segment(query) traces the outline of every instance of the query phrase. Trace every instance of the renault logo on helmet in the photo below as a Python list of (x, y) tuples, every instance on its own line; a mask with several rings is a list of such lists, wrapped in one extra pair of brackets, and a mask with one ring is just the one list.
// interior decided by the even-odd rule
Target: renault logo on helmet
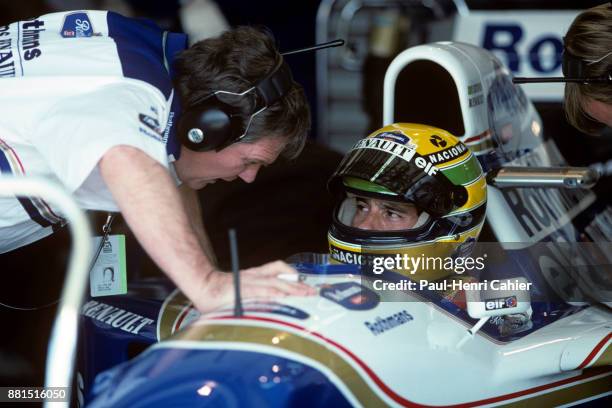
[(443, 148), (447, 146), (447, 142), (437, 135), (432, 135), (430, 139), (430, 141), (434, 146), (438, 147)]

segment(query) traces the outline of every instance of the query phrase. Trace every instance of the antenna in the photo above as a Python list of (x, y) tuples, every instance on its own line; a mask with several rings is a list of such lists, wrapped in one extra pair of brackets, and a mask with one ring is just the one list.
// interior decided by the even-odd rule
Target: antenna
[(345, 42), (343, 39), (337, 39), (326, 43), (318, 44), (308, 47), (293, 50), (281, 53), (282, 56), (284, 56), (301, 53), (303, 52), (316, 51), (327, 48), (343, 46)]
[(599, 83), (612, 82), (612, 75), (608, 77), (586, 77), (582, 78), (560, 77), (513, 77), (512, 82), (516, 84), (533, 83), (595, 83)]
[(234, 313), (235, 317), (242, 317), (243, 313), (243, 310), (241, 302), (240, 285), (239, 271), (238, 252), (237, 246), (236, 231), (232, 227), (229, 231), (230, 250), (231, 258), (232, 270), (235, 293), (235, 298)]

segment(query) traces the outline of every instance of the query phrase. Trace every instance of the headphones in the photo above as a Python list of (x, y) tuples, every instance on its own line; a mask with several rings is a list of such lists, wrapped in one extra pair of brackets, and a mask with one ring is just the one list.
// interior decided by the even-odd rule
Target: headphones
[(534, 78), (516, 77), (511, 80), (516, 84), (527, 83), (540, 83), (561, 82), (566, 83), (570, 82), (577, 83), (608, 83), (612, 84), (612, 71), (609, 71), (607, 75), (602, 77), (585, 77), (584, 72), (586, 66), (598, 63), (612, 55), (612, 51), (595, 60), (588, 60), (582, 59), (572, 54), (568, 49), (564, 47), (562, 58), (562, 69), (563, 77), (548, 77)]
[[(293, 77), (290, 69), (281, 56), (273, 69), (263, 78), (254, 85), (240, 93), (218, 90), (206, 96), (183, 113), (178, 125), (178, 134), (182, 144), (191, 150), (200, 152), (213, 150), (218, 151), (243, 138), (247, 133), (254, 117), (265, 110), (289, 92), (293, 84)], [(221, 94), (232, 95), (240, 98), (252, 96), (256, 102), (252, 112), (250, 113), (246, 127), (243, 127), (244, 117), (237, 108), (223, 102), (217, 97)]]
[[(181, 115), (178, 126), (178, 136), (183, 146), (191, 150), (199, 152), (214, 150), (218, 151), (244, 138), (248, 132), (254, 117), (261, 113), (288, 93), (293, 85), (293, 77), (289, 66), (284, 61), (283, 56), (309, 51), (314, 51), (326, 48), (344, 45), (344, 40), (335, 40), (330, 42), (282, 53), (274, 68), (264, 77), (251, 87), (239, 93), (222, 90), (215, 91), (198, 101)], [(243, 126), (245, 117), (240, 113), (239, 109), (221, 101), (217, 96), (221, 94), (232, 95), (238, 97), (251, 97), (255, 100), (253, 111), (249, 114), (247, 125)]]
[(612, 50), (598, 59), (594, 60), (584, 60), (574, 55), (566, 48), (564, 47), (562, 63), (562, 71), (565, 78), (577, 80), (574, 82), (581, 82), (585, 83), (594, 82), (612, 82), (612, 71), (609, 72), (607, 76), (598, 78), (594, 77), (585, 77), (584, 73), (586, 66), (601, 62), (612, 54)]

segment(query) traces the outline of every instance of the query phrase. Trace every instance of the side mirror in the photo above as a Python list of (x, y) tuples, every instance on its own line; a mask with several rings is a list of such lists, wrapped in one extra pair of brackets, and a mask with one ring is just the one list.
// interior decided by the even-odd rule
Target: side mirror
[(467, 311), (470, 317), (480, 320), (473, 327), (468, 330), (467, 336), (462, 339), (457, 346), (459, 348), (481, 328), (491, 317), (506, 315), (525, 313), (529, 311), (531, 307), (530, 296), (529, 290), (532, 284), (524, 278), (520, 277), (501, 280), (493, 280), (480, 282), (481, 290), (465, 290), (466, 295)]

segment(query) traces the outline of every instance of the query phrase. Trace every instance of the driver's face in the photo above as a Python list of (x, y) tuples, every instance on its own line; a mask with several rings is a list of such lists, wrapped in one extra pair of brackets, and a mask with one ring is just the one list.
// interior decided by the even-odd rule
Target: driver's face
[(419, 215), (417, 209), (413, 204), (390, 201), (379, 200), (374, 198), (355, 196), (356, 204), (356, 212), (351, 224), (352, 227), (367, 230), (392, 231), (408, 229), (413, 228), (417, 221)]

